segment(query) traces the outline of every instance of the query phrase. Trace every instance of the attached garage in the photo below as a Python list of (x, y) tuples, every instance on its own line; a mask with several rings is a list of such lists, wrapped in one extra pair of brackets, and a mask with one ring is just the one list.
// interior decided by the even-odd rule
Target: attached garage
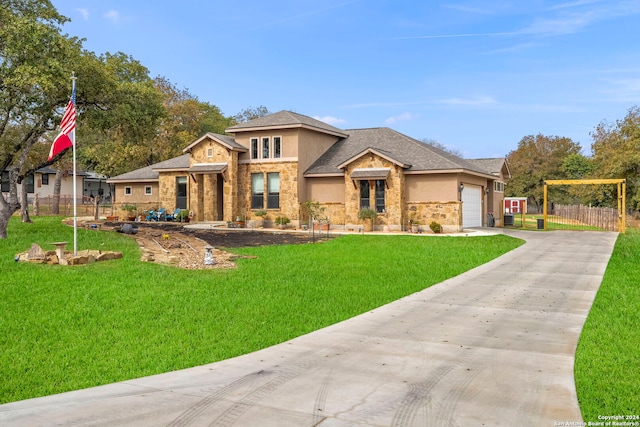
[(461, 199), (462, 201), (462, 210), (463, 228), (476, 227), (480, 227), (483, 225), (482, 202), (482, 188), (479, 186), (465, 185), (463, 190)]

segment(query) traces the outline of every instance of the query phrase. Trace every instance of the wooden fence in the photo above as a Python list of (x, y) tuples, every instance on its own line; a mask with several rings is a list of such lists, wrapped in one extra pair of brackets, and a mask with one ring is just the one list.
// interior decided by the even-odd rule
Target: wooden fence
[[(29, 211), (34, 215), (54, 215), (54, 205), (57, 198), (59, 201), (59, 213), (56, 215), (62, 215), (73, 216), (73, 203), (74, 199), (73, 195), (60, 195), (58, 196), (49, 196), (33, 198), (29, 200)], [(77, 196), (77, 205), (76, 207), (78, 216), (94, 216), (96, 207), (96, 199), (86, 196)], [(111, 204), (102, 203), (98, 200), (98, 212), (100, 216), (111, 215), (112, 209)]]
[(555, 215), (568, 229), (572, 226), (591, 226), (610, 231), (618, 231), (618, 221), (619, 215), (618, 210), (614, 208), (598, 207), (592, 207), (581, 205), (561, 205), (555, 204), (550, 214)]

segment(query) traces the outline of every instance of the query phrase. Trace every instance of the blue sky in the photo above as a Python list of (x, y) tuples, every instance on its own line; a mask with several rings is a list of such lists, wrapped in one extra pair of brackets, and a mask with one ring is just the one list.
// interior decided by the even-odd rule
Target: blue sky
[(205, 101), (218, 106), (225, 115), (233, 115), (249, 107), (265, 106), (271, 111), (289, 110), (320, 119), (342, 129), (388, 126), (417, 139), (431, 138), (472, 158), (506, 156), (526, 134), (569, 136), (589, 154), (593, 129), (601, 122), (623, 119), (629, 108), (640, 104), (640, 3), (636, 0), (491, 0), (427, 1), (405, 0), (281, 0), (195, 1), (51, 0), (59, 12), (73, 20), (63, 28), (70, 35), (86, 38), (85, 47), (97, 53), (121, 51), (134, 57), (149, 69), (152, 77), (161, 75)]

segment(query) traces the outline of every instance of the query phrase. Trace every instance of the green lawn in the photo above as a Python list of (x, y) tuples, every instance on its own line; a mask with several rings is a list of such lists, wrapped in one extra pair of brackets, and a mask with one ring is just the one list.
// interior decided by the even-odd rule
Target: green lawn
[(36, 217), (33, 224), (22, 224), (17, 217), (10, 222), (8, 238), (0, 242), (0, 403), (67, 391), (209, 363), (264, 348), (351, 317), (420, 290), (486, 262), (520, 245), (521, 241), (503, 235), (467, 238), (351, 235), (316, 244), (238, 249), (238, 253), (256, 255), (257, 259), (240, 259), (238, 269), (225, 271), (187, 271), (140, 261), (140, 252), (133, 239), (113, 232), (78, 229), (79, 249), (99, 249), (123, 251), (123, 259), (76, 267), (16, 263), (13, 257), (35, 243), (52, 250), (51, 241), (73, 241), (73, 228), (61, 225), (59, 217)]
[[(588, 317), (580, 339), (576, 355), (575, 373), (578, 396), (584, 421), (598, 421), (598, 415), (640, 416), (640, 242), (640, 231), (636, 229), (627, 229), (627, 234), (619, 236), (601, 286)], [(638, 418), (631, 422), (640, 422)]]
[[(383, 236), (349, 235), (322, 244), (241, 249), (235, 252), (255, 255), (259, 258), (239, 260), (239, 269), (227, 271), (189, 271), (139, 262), (139, 250), (133, 239), (111, 232), (79, 230), (79, 247), (123, 251), (124, 259), (77, 267), (34, 265), (14, 262), (13, 257), (35, 243), (52, 250), (51, 241), (72, 241), (72, 228), (61, 225), (60, 218), (37, 217), (34, 224), (22, 224), (17, 217), (10, 222), (9, 237), (0, 243), (0, 403), (98, 385), (212, 362), (263, 348), (342, 320), (417, 291), (483, 263), (521, 244), (518, 240), (502, 236), (463, 238), (426, 238), (414, 236)], [(576, 357), (576, 383), (584, 421), (597, 421), (597, 415), (637, 414), (640, 407), (640, 327), (640, 231), (631, 229), (619, 238), (600, 289), (582, 333)]]

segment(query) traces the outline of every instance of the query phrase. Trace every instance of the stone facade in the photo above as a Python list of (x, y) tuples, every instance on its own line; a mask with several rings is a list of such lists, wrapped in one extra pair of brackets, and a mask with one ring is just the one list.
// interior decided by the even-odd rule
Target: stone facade
[(458, 201), (450, 201), (448, 202), (409, 202), (406, 206), (406, 216), (412, 223), (419, 222), (419, 230), (429, 230), (429, 224), (434, 221), (440, 224), (444, 232), (457, 232), (462, 230), (462, 203)]
[(275, 209), (268, 209), (267, 204), (266, 183), (265, 186), (265, 193), (263, 203), (263, 209), (268, 212), (268, 218), (272, 220), (279, 216), (286, 216), (292, 220), (292, 224), (296, 226), (299, 224), (300, 216), (300, 202), (298, 196), (299, 192), (298, 177), (298, 163), (290, 161), (278, 161), (278, 162), (252, 163), (243, 163), (239, 165), (239, 171), (237, 184), (239, 197), (238, 198), (238, 209), (236, 215), (243, 215), (246, 219), (256, 218), (254, 214), (258, 209), (251, 209), (251, 178), (252, 174), (259, 173), (264, 174), (264, 182), (267, 183), (267, 174), (275, 172), (279, 173), (280, 186), (279, 201), (279, 208)]
[[(344, 225), (362, 224), (362, 222), (358, 217), (360, 210), (360, 186), (358, 182), (354, 183), (351, 178), (353, 170), (359, 168), (389, 168), (390, 172), (386, 180), (385, 197), (385, 212), (379, 213), (375, 224), (380, 227), (389, 226), (397, 228), (403, 223), (404, 213), (404, 194), (403, 190), (404, 186), (404, 175), (401, 168), (393, 162), (382, 158), (372, 153), (369, 153), (357, 159), (347, 166), (345, 173), (345, 212)], [(370, 207), (375, 210), (375, 198), (373, 195), (374, 181), (370, 181), (370, 187), (372, 190), (370, 201)]]

